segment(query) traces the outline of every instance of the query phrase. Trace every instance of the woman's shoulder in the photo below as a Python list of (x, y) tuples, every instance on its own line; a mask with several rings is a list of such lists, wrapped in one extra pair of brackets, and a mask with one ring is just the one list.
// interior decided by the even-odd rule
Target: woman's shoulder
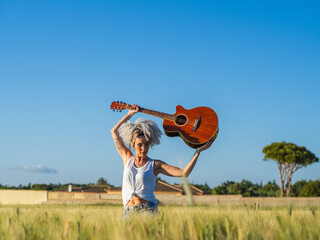
[(157, 167), (161, 166), (164, 162), (160, 160), (156, 159), (152, 159), (152, 161), (153, 161), (155, 166)]

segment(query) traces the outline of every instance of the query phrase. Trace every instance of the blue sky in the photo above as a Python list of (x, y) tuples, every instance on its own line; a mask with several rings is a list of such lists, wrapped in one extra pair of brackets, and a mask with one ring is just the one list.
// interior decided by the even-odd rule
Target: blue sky
[[(211, 188), (227, 180), (240, 181), (244, 179), (265, 183), (274, 179), (278, 182), (279, 174), (275, 163), (263, 161), (262, 147), (276, 141), (286, 141), (305, 146), (319, 157), (320, 113), (319, 109), (320, 71), (320, 31), (319, 2), (313, 1), (195, 1), (0, 1), (0, 184), (15, 185), (33, 183), (83, 183), (96, 182), (98, 178), (104, 177), (114, 185), (120, 185), (122, 177), (122, 162), (113, 145), (110, 130), (125, 113), (113, 113), (109, 108), (111, 102), (117, 100), (139, 104), (143, 107), (174, 114), (176, 104), (189, 108), (207, 106), (213, 108), (219, 116), (220, 133), (212, 148), (202, 153), (188, 181), (196, 183), (208, 183)], [(181, 139), (162, 136), (162, 144), (151, 149), (149, 156), (177, 166), (184, 166), (192, 157), (194, 150), (186, 146)], [(301, 179), (319, 179), (320, 163), (299, 170), (293, 177), (294, 182)], [(138, 113), (133, 119), (140, 117), (153, 119), (161, 126), (162, 120)], [(161, 177), (172, 183), (181, 180)]]

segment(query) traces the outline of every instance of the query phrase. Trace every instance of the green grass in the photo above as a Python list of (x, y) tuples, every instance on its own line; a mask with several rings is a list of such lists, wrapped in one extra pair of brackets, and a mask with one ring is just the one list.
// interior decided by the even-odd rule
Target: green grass
[(0, 239), (101, 239), (170, 239), (174, 240), (181, 239), (320, 239), (320, 208), (311, 206), (300, 208), (290, 206), (273, 208), (249, 207), (218, 207), (196, 206), (191, 207), (183, 206), (159, 206), (161, 214), (152, 219), (135, 216), (125, 224), (122, 221), (122, 207), (115, 205), (85, 205), (71, 206), (52, 205), (30, 206), (1, 206), (0, 208)]

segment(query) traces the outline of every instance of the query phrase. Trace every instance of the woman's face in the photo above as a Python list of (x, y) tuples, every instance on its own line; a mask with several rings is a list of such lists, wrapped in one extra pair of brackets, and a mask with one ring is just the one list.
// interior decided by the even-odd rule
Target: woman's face
[(143, 136), (139, 136), (141, 137), (137, 137), (134, 143), (134, 145), (133, 147), (136, 153), (136, 156), (143, 157), (147, 156), (149, 148), (149, 143), (145, 137)]

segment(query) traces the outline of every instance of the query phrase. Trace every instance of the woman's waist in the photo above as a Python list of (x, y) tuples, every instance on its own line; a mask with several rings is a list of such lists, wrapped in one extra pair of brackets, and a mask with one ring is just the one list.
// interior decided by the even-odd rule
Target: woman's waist
[(131, 207), (140, 205), (144, 203), (148, 203), (149, 201), (135, 195), (133, 195), (131, 200), (129, 200), (127, 204), (126, 205), (126, 206)]
[(150, 211), (158, 211), (158, 208), (156, 203), (150, 202), (146, 202), (139, 205), (131, 206), (126, 206), (125, 205), (124, 210), (129, 212), (134, 211), (148, 210), (148, 211), (152, 210)]

